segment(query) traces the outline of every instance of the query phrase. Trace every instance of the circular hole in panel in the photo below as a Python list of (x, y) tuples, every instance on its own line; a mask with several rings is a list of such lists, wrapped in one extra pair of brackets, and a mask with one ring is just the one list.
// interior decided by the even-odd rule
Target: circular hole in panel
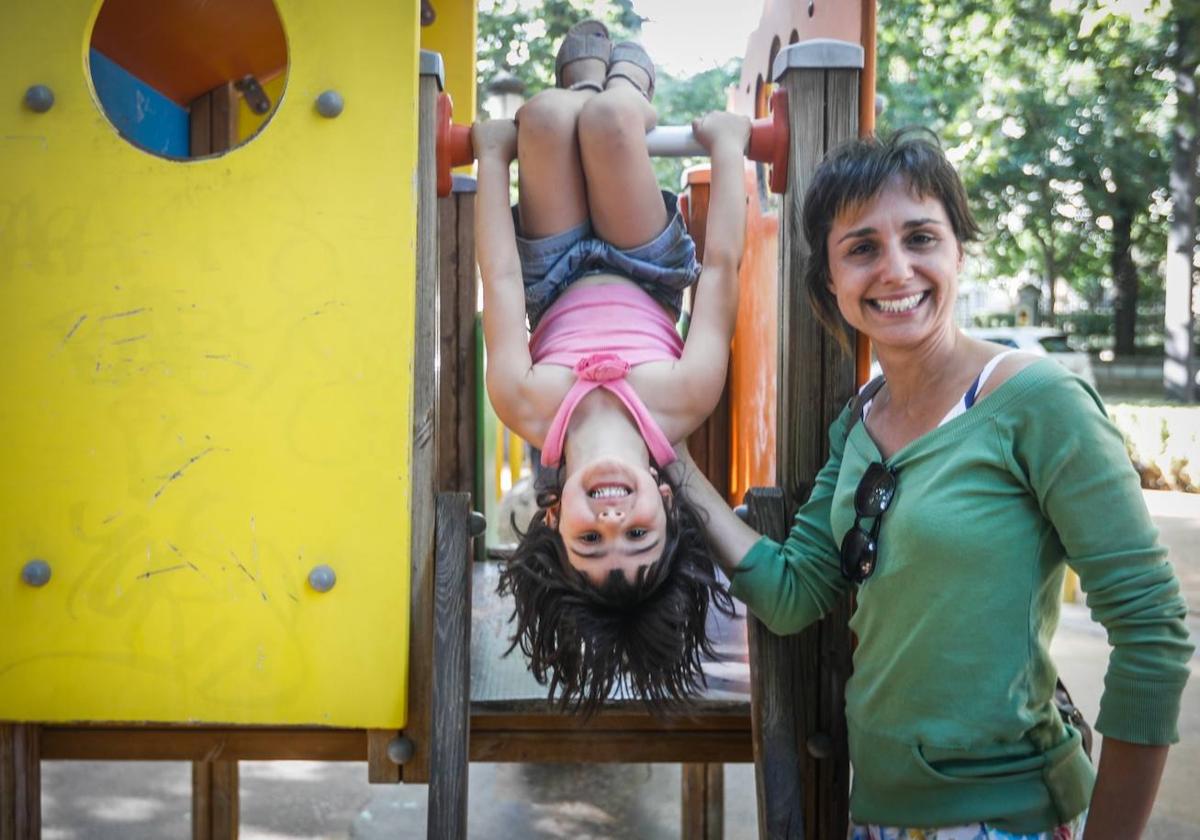
[(103, 0), (91, 34), (88, 66), (101, 109), (123, 138), (146, 152), (175, 160), (218, 156), (250, 140), (268, 123), (282, 97), (288, 68), (288, 53), (282, 23), (273, 0)]

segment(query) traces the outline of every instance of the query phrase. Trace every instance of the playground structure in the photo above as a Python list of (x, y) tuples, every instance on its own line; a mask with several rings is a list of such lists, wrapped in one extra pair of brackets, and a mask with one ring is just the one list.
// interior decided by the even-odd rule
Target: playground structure
[[(53, 93), (49, 108), (9, 108), (0, 160), (9, 189), (0, 217), (5, 269), (0, 286), (11, 367), (0, 417), (6, 441), (1, 534), (9, 574), (0, 591), (0, 839), (39, 836), (40, 761), (76, 758), (193, 761), (193, 836), (231, 837), (237, 834), (237, 761), (256, 759), (366, 760), (371, 782), (430, 782), (429, 837), (465, 837), (468, 761), (682, 761), (685, 837), (720, 837), (720, 764), (756, 761), (762, 836), (844, 837), (849, 782), (840, 694), (850, 664), (844, 610), (802, 635), (780, 640), (748, 621), (752, 697), (703, 698), (691, 715), (655, 720), (633, 703), (618, 702), (585, 725), (553, 711), (517, 661), (480, 656), (479, 609), (487, 563), (469, 565), (470, 497), (478, 485), (473, 194), (466, 179), (446, 198), (436, 199), (438, 102), (446, 88), (472, 114), (474, 9), (471, 3), (439, 4), (428, 32), (419, 30), (416, 10), (362, 0), (336, 10), (276, 0), (287, 44), (287, 70), (262, 84), (271, 106), (252, 129), (193, 131), (187, 161), (155, 157), (132, 145), (102, 116), (86, 57), (100, 5), (78, 0), (51, 11), (27, 1), (0, 12), (11, 101), (40, 85)], [(728, 397), (690, 444), (699, 464), (738, 501), (753, 487), (747, 511), (762, 531), (779, 537), (824, 458), (825, 430), (855, 385), (855, 365), (822, 333), (792, 282), (807, 254), (793, 232), (806, 179), (828, 147), (859, 132), (861, 101), (869, 102), (873, 3), (768, 3), (763, 25), (776, 27), (765, 67), (753, 37), (742, 79), (754, 74), (754, 116), (765, 118), (773, 84), (788, 100), (786, 190), (769, 199), (763, 167), (747, 169), (752, 207)], [(707, 197), (706, 173), (693, 170), (685, 190), (691, 227), (701, 248)], [(209, 97), (215, 109), (243, 103), (236, 69)]]

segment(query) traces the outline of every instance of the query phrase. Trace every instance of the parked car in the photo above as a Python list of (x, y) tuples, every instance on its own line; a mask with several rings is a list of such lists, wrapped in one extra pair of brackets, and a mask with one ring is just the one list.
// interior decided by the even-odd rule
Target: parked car
[(1073, 345), (1069, 336), (1062, 331), (1047, 327), (1020, 326), (1016, 327), (968, 328), (964, 331), (975, 337), (1027, 352), (1052, 358), (1077, 375), (1094, 387), (1096, 383), (1090, 356)]

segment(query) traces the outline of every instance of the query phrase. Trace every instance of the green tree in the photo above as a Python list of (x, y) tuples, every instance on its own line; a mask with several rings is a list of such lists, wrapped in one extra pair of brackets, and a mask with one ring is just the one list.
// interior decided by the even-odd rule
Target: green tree
[(880, 6), (879, 35), (880, 89), (890, 101), (880, 127), (920, 124), (935, 130), (959, 167), (978, 216), (991, 233), (983, 249), (994, 271), (1009, 276), (1027, 272), (1042, 278), (1053, 317), (1055, 280), (1061, 277), (1097, 304), (1104, 286), (1116, 287), (1118, 349), (1132, 349), (1133, 312), (1141, 291), (1160, 292), (1163, 243), (1159, 212), (1165, 183), (1164, 108), (1169, 81), (1163, 72), (1162, 10), (1151, 4), (1151, 14), (1138, 22), (1112, 11), (1107, 0), (1076, 0), (1030, 5), (1011, 0), (939, 2), (931, 0), (896, 0)]

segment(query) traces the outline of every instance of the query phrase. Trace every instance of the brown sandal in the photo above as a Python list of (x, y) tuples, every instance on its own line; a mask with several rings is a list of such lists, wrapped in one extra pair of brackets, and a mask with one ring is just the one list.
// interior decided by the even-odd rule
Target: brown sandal
[(564, 37), (556, 58), (555, 70), (557, 88), (568, 87), (573, 90), (589, 89), (599, 92), (602, 88), (600, 81), (582, 80), (567, 86), (563, 83), (564, 72), (567, 66), (577, 61), (589, 59), (598, 59), (608, 65), (612, 49), (612, 45), (607, 27), (603, 23), (593, 20), (586, 20), (572, 26)]
[[(606, 88), (609, 81), (614, 78), (620, 78), (626, 80), (645, 96), (648, 102), (652, 100), (655, 88), (656, 73), (654, 65), (648, 54), (640, 44), (626, 41), (613, 45), (609, 62), (609, 69), (606, 79)], [(639, 68), (645, 72), (648, 78), (647, 87), (643, 88), (641, 79), (633, 77), (619, 70), (611, 69), (620, 62), (627, 62)]]

